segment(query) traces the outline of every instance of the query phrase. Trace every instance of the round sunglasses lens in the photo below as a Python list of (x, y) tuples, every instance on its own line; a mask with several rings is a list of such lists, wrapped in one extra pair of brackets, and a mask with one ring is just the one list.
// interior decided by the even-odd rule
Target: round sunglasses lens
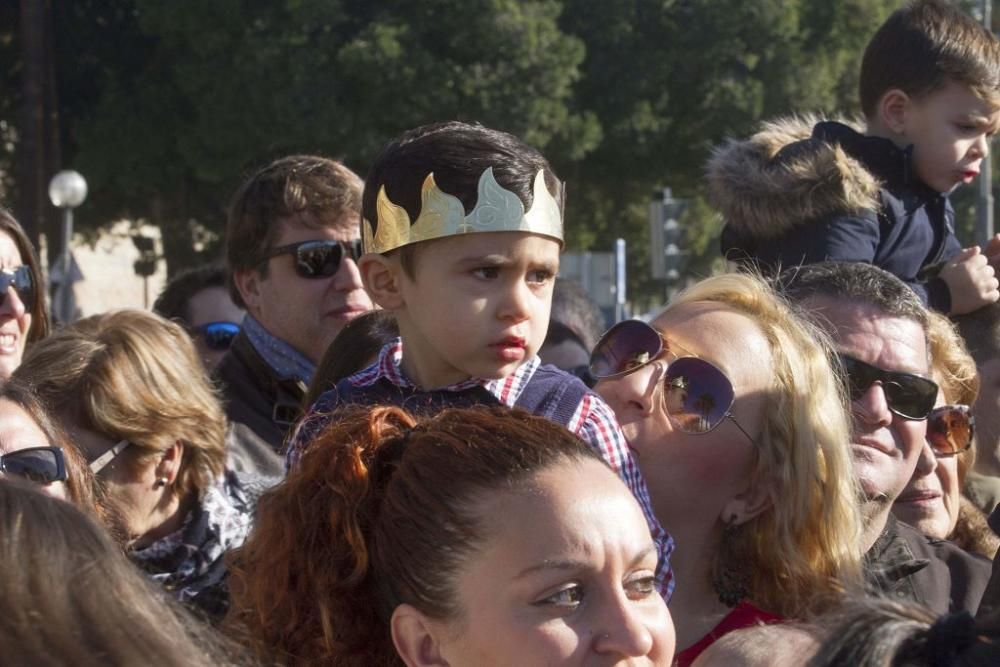
[(653, 360), (662, 351), (662, 343), (659, 333), (647, 324), (634, 320), (619, 323), (605, 333), (595, 347), (591, 355), (590, 372), (597, 378), (607, 378), (633, 370)]
[(54, 451), (44, 449), (32, 451), (13, 452), (4, 457), (4, 469), (6, 473), (22, 477), (37, 483), (47, 483), (59, 480), (58, 465)]
[(681, 430), (688, 433), (703, 433), (712, 429), (722, 421), (732, 405), (734, 398), (734, 392), (730, 381), (718, 368), (703, 360), (695, 358), (680, 358), (669, 366), (664, 378), (664, 394), (665, 408), (673, 423)]
[(966, 450), (971, 445), (972, 435), (971, 416), (968, 411), (964, 411), (956, 407), (946, 406), (941, 408), (933, 410), (928, 420), (927, 431), (927, 439), (935, 453), (940, 456), (950, 456)]
[(305, 243), (297, 249), (297, 268), (300, 275), (309, 278), (329, 277), (335, 274), (339, 268), (342, 255), (342, 247), (335, 242), (320, 242), (316, 243)]

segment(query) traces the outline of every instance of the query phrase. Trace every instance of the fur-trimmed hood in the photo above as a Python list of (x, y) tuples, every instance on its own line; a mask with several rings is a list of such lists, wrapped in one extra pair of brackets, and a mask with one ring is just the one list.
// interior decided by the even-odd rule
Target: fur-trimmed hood
[[(824, 219), (836, 215), (878, 209), (880, 180), (837, 142), (825, 140), (814, 135), (814, 127), (823, 119), (805, 115), (787, 117), (764, 123), (759, 131), (747, 140), (731, 139), (715, 149), (707, 167), (709, 199), (737, 235), (763, 240), (780, 237), (794, 226)], [(863, 140), (867, 139), (843, 124), (823, 123), (829, 126), (837, 126)]]

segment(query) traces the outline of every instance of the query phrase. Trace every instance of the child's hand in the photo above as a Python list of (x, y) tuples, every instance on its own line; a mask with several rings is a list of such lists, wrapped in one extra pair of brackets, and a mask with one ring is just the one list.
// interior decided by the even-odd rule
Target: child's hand
[[(993, 268), (978, 246), (964, 249), (941, 268), (939, 276), (948, 286), (951, 297), (951, 315), (965, 314), (1000, 300), (1000, 287)], [(997, 252), (1000, 253), (1000, 240), (991, 239), (989, 247), (997, 245)]]

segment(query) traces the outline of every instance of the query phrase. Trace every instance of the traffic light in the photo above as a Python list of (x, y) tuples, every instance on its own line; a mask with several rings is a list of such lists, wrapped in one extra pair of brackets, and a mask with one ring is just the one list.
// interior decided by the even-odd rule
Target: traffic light
[(678, 220), (688, 204), (685, 200), (673, 198), (671, 188), (665, 188), (655, 193), (650, 205), (650, 227), (651, 273), (653, 278), (674, 282), (678, 280), (686, 262), (686, 253), (683, 249), (684, 233)]
[(142, 277), (148, 277), (153, 275), (156, 271), (157, 261), (157, 257), (155, 249), (155, 240), (152, 238), (136, 234), (132, 236), (132, 241), (140, 253), (140, 258), (134, 262), (134, 269), (136, 274)]

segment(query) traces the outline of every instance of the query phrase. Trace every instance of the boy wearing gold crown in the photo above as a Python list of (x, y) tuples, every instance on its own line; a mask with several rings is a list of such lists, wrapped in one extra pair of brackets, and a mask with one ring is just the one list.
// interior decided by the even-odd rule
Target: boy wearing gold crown
[(522, 408), (562, 424), (588, 442), (622, 477), (641, 504), (660, 554), (658, 581), (665, 597), (673, 587), (667, 559), (674, 544), (652, 514), (648, 492), (611, 409), (576, 377), (550, 366), (542, 366), (536, 354), (547, 332), (554, 283), (563, 241), (562, 206), (563, 187), (542, 155), (512, 135), (475, 125), (453, 122), (417, 127), (389, 143), (377, 157), (367, 179), (362, 201), (364, 253), (358, 264), (366, 290), (381, 307), (395, 314), (401, 337), (383, 348), (374, 364), (340, 382), (317, 401), (291, 441), (286, 465), (293, 467), (310, 440), (337, 407), (349, 404), (393, 404), (417, 413), (434, 412), (449, 406), (500, 405)]

